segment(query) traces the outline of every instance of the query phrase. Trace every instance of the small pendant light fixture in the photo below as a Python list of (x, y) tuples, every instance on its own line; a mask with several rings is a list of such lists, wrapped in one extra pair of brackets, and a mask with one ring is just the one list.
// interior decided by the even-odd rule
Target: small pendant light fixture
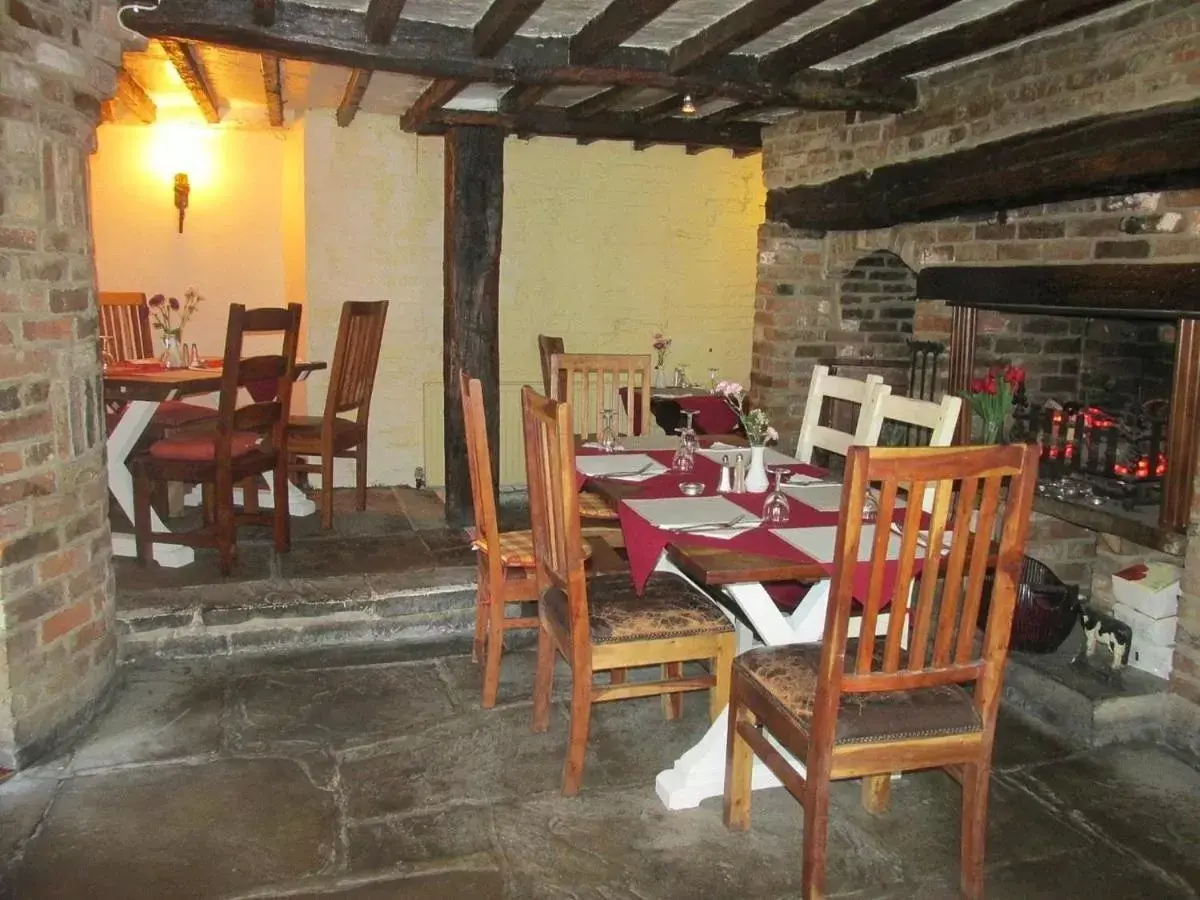
[(697, 110), (696, 106), (690, 93), (685, 95), (681, 107), (681, 114), (685, 116), (692, 116), (696, 114)]

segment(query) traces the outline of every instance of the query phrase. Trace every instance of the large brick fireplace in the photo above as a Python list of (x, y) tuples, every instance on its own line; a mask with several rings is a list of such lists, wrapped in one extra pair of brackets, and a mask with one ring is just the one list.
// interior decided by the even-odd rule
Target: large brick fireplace
[[(1139, 193), (1063, 199), (950, 217), (928, 217), (868, 230), (807, 225), (800, 217), (777, 216), (760, 230), (752, 383), (754, 401), (765, 405), (787, 441), (797, 433), (812, 364), (834, 363), (856, 374), (878, 372), (899, 388), (909, 387), (909, 339), (943, 345), (935, 390), (946, 390), (955, 313), (943, 297), (918, 295), (918, 279), (932, 267), (1155, 265), (1200, 262), (1200, 192), (1163, 185)], [(1031, 43), (964, 67), (933, 75), (923, 84), (921, 109), (899, 116), (805, 114), (782, 121), (766, 132), (763, 173), (769, 192), (858, 178), (869, 205), (871, 176), (888, 166), (951, 156), (961, 150), (1105, 114), (1200, 100), (1200, 14), (1189, 2), (1159, 2), (1081, 29)], [(1011, 362), (1027, 367), (1030, 404), (1071, 400), (1113, 408), (1170, 397), (1176, 322), (1097, 315), (1062, 315), (1013, 307), (977, 310), (972, 374), (981, 375), (990, 365)], [(1200, 704), (1200, 539), (1187, 540), (1200, 526), (1200, 507), (1195, 490), (1178, 529), (1107, 528), (1042, 505), (1029, 552), (1075, 583), (1100, 607), (1111, 607), (1110, 574), (1134, 559), (1165, 559), (1185, 567), (1171, 691)]]
[(3, 148), (3, 176), (0, 180), (0, 767), (21, 767), (44, 754), (84, 722), (106, 694), (116, 668), (111, 545), (109, 534), (92, 246), (89, 228), (86, 174), (102, 100), (112, 95), (122, 47), (104, 32), (115, 29), (115, 4), (53, 0), (30, 4), (10, 2), (0, 34), (0, 144)]

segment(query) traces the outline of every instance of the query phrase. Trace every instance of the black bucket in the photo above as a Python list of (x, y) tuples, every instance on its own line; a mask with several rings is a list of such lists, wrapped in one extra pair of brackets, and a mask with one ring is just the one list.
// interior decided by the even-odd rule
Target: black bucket
[[(1079, 587), (1062, 581), (1043, 563), (1026, 556), (1023, 562), (1012, 623), (1010, 649), (1023, 652), (1044, 654), (1056, 651), (1070, 634), (1079, 618)], [(982, 630), (986, 625), (993, 579), (990, 570), (985, 580), (985, 590), (977, 624)]]

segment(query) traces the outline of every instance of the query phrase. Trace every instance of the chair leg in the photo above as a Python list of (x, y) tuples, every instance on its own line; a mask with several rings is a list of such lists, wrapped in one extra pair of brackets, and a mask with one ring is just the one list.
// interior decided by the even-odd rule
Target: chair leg
[(494, 707), (499, 686), (500, 668), (503, 652), (504, 620), (506, 610), (500, 586), (492, 584), (491, 600), (488, 610), (488, 619), (482, 697), (482, 708), (489, 709)]
[(864, 810), (873, 815), (881, 815), (887, 811), (890, 805), (891, 779), (890, 774), (864, 776), (861, 781), (861, 802)]
[(475, 619), (474, 636), (472, 648), (472, 661), (481, 665), (485, 659), (485, 646), (487, 623), (487, 612), (489, 600), (488, 594), (489, 584), (487, 564), (483, 552), (479, 551), (477, 555), (478, 559), (477, 572), (477, 592), (475, 610)]
[(242, 480), (241, 484), (243, 500), (243, 509), (246, 514), (258, 514), (260, 511), (257, 480), (256, 476), (251, 476)]
[(365, 511), (367, 495), (367, 445), (365, 439), (356, 447), (356, 508), (360, 511)]
[(750, 823), (751, 785), (754, 755), (749, 743), (737, 732), (738, 723), (754, 723), (754, 717), (750, 710), (738, 699), (735, 692), (729, 703), (729, 723), (726, 754), (726, 771), (723, 804), (723, 821), (728, 829), (739, 831), (748, 830)]
[(720, 714), (729, 704), (733, 660), (736, 654), (736, 643), (734, 638), (731, 634), (728, 640), (721, 643), (718, 648), (718, 653), (712, 660), (712, 674), (715, 680), (714, 686), (709, 690), (710, 714), (710, 721), (716, 721)]
[(829, 782), (827, 773), (812, 772), (811, 768), (807, 774), (805, 796), (803, 802), (804, 815), (802, 861), (802, 888), (801, 895), (804, 900), (819, 900), (825, 896), (825, 886), (827, 862), (827, 829), (829, 798)]
[(281, 553), (290, 551), (290, 509), (289, 484), (286, 466), (281, 465), (272, 472), (273, 484), (273, 532), (275, 551)]
[(572, 689), (568, 746), (563, 771), (562, 794), (566, 796), (574, 796), (578, 792), (582, 779), (590, 726), (592, 680), (590, 671), (581, 671), (573, 667), (572, 676)]
[(234, 519), (233, 486), (229, 480), (218, 480), (216, 488), (216, 522), (215, 533), (219, 559), (219, 568), (222, 575), (231, 575), (236, 543), (236, 527)]
[(960, 890), (966, 900), (982, 900), (984, 893), (984, 863), (990, 769), (990, 765), (985, 763), (963, 766), (962, 775), (963, 798), (962, 817)]
[[(662, 695), (662, 704), (664, 716), (667, 720), (674, 720), (682, 717), (682, 693), (675, 692)], [(677, 661), (662, 664), (662, 676), (664, 680), (678, 679), (682, 677), (683, 671), (683, 663)]]
[(555, 652), (552, 639), (545, 625), (539, 625), (537, 651), (537, 665), (534, 684), (532, 730), (538, 733), (546, 731), (548, 727), (555, 661)]
[(148, 566), (152, 559), (153, 544), (150, 518), (152, 485), (148, 475), (138, 474), (133, 478), (134, 496), (134, 525), (137, 560), (141, 566)]
[(334, 461), (332, 453), (328, 455), (322, 455), (321, 468), (321, 476), (322, 480), (320, 501), (321, 505), (321, 521), (323, 529), (331, 529), (333, 525), (333, 495)]
[(214, 485), (210, 482), (206, 482), (201, 485), (203, 521), (205, 526), (212, 526), (215, 522), (215, 510)]

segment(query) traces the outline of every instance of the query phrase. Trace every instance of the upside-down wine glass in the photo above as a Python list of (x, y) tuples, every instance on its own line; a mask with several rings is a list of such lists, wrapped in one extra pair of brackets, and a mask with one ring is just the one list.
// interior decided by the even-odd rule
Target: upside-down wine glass
[(618, 444), (618, 437), (616, 433), (615, 422), (616, 412), (612, 409), (605, 409), (601, 411), (602, 423), (602, 428), (599, 441), (602, 451), (608, 453), (612, 453), (616, 451)]
[(690, 472), (694, 470), (695, 462), (695, 455), (698, 445), (692, 422), (695, 412), (690, 410), (686, 410), (681, 412), (686, 421), (679, 431), (680, 441), (672, 462), (672, 470), (680, 472)]
[(100, 335), (101, 345), (102, 369), (106, 370), (116, 362), (115, 356), (112, 350), (114, 339), (111, 335)]
[(784, 469), (780, 468), (774, 471), (775, 483), (774, 490), (769, 494), (764, 503), (763, 514), (764, 521), (771, 524), (785, 524), (790, 518), (790, 505), (786, 493), (782, 491), (781, 485)]

